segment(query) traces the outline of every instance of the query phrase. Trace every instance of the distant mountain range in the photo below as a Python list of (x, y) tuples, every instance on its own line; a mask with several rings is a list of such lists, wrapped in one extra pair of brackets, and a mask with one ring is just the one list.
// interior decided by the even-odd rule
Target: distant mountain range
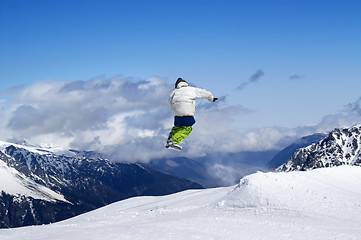
[(292, 171), (296, 170), (303, 171), (319, 168), (329, 167), (345, 165), (361, 166), (361, 123), (348, 128), (337, 128), (330, 132), (327, 136), (316, 143), (314, 143), (306, 147), (301, 148), (295, 151), (288, 161), (277, 168), (278, 171)]
[(267, 170), (267, 164), (278, 151), (276, 150), (270, 150), (268, 151), (261, 151), (255, 152), (249, 151), (245, 151), (233, 153), (221, 153), (213, 154), (198, 158), (186, 158), (182, 157), (176, 158), (171, 158), (155, 159), (149, 162), (146, 166), (159, 171), (176, 176), (188, 179), (198, 183), (205, 187), (212, 187), (227, 186), (235, 184), (241, 178), (252, 173), (262, 170)]
[(199, 183), (206, 187), (231, 185), (244, 176), (259, 170), (267, 170), (267, 166), (278, 171), (302, 171), (344, 165), (361, 166), (361, 123), (352, 127), (335, 129), (328, 134), (316, 134), (302, 138), (279, 152), (274, 151), (254, 152), (242, 152), (230, 154), (222, 154), (194, 159), (183, 158), (163, 159), (155, 159), (146, 165), (119, 163), (114, 163), (107, 160), (100, 153), (71, 150), (61, 154), (56, 154), (53, 150), (19, 145), (0, 141), (0, 228), (14, 227), (48, 223), (62, 220), (129, 197), (145, 195), (163, 195), (177, 192), (187, 189), (198, 189), (203, 187)]
[(0, 142), (0, 228), (49, 223), (65, 219), (108, 204), (120, 200), (135, 196), (146, 195), (163, 195), (177, 192), (187, 189), (198, 189), (203, 187), (199, 184), (150, 169), (139, 164), (114, 163), (102, 158), (96, 158), (80, 157), (78, 151), (76, 156), (57, 155), (46, 149), (40, 149), (8, 143)]

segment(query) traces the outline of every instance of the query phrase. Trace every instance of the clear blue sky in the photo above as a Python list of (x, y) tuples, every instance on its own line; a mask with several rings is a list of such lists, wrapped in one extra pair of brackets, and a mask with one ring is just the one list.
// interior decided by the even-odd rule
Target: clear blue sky
[[(343, 109), (344, 105), (357, 101), (361, 96), (361, 1), (353, 0), (275, 0), (186, 0), (182, 1), (168, 0), (58, 0), (0, 0), (0, 90), (22, 85), (31, 85), (38, 81), (49, 79), (56, 80), (84, 80), (103, 75), (110, 77), (118, 74), (140, 80), (155, 76), (163, 77), (172, 83), (180, 76), (196, 85), (210, 90), (217, 96), (225, 96), (228, 105), (240, 104), (251, 113), (239, 118), (239, 125), (247, 127), (279, 126), (294, 127), (318, 123), (326, 114), (334, 114)], [(251, 82), (252, 76), (258, 71), (262, 71), (263, 75)], [(248, 82), (245, 88), (237, 89), (240, 85)]]

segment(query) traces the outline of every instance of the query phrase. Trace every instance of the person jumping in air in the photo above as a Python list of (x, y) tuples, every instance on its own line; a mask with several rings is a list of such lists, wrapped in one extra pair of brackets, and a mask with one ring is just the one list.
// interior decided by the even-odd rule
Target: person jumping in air
[(192, 130), (192, 127), (195, 123), (194, 115), (196, 107), (195, 100), (196, 98), (200, 98), (207, 99), (211, 102), (215, 102), (218, 98), (213, 97), (212, 93), (203, 89), (189, 86), (187, 82), (181, 78), (178, 78), (175, 84), (175, 90), (171, 93), (169, 101), (171, 106), (172, 112), (174, 116), (174, 126), (169, 134), (169, 136), (166, 144), (166, 148), (170, 148), (181, 151), (182, 147), (178, 144), (189, 135)]

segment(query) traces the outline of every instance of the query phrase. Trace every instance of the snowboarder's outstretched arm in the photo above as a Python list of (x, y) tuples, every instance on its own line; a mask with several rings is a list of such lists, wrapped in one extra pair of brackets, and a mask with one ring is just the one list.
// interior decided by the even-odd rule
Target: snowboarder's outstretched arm
[(196, 98), (200, 98), (207, 99), (211, 102), (213, 102), (217, 100), (218, 100), (218, 98), (214, 98), (211, 92), (208, 91), (204, 89), (199, 88), (195, 88), (194, 87), (195, 91)]

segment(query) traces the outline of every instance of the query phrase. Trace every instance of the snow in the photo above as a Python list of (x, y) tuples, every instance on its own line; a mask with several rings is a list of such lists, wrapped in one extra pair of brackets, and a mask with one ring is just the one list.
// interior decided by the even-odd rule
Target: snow
[(31, 152), (37, 153), (43, 155), (52, 154), (52, 152), (50, 152), (51, 149), (40, 148), (29, 146), (17, 144), (11, 143), (10, 142), (0, 141), (0, 150), (2, 150), (11, 145), (17, 148), (21, 148)]
[(325, 240), (333, 239), (352, 240), (361, 239), (361, 167), (353, 166), (342, 166), (333, 168), (325, 168), (304, 172), (292, 172), (264, 173), (260, 172), (244, 177), (237, 186), (199, 190), (190, 190), (166, 196), (156, 197), (138, 197), (121, 201), (65, 221), (49, 225), (0, 230), (0, 236), (1, 240), (26, 239), (36, 240), (61, 239), (73, 240), (107, 239), (135, 240), (140, 239), (209, 239), (276, 240), (289, 239), (296, 240), (300, 239)]
[(51, 155), (55, 154), (58, 155), (71, 156), (75, 156), (75, 153), (74, 153), (70, 151), (69, 150), (54, 146), (31, 146), (24, 144), (17, 144), (4, 141), (1, 141), (0, 139), (0, 150), (2, 150), (11, 145), (17, 148), (21, 148), (26, 150), (30, 152), (36, 153), (42, 155)]
[(63, 195), (57, 193), (46, 187), (36, 183), (15, 169), (6, 165), (6, 163), (0, 160), (0, 192), (3, 191), (9, 194), (17, 196), (20, 195), (28, 196), (32, 197), (36, 199), (43, 199), (49, 201), (59, 200), (67, 202)]

